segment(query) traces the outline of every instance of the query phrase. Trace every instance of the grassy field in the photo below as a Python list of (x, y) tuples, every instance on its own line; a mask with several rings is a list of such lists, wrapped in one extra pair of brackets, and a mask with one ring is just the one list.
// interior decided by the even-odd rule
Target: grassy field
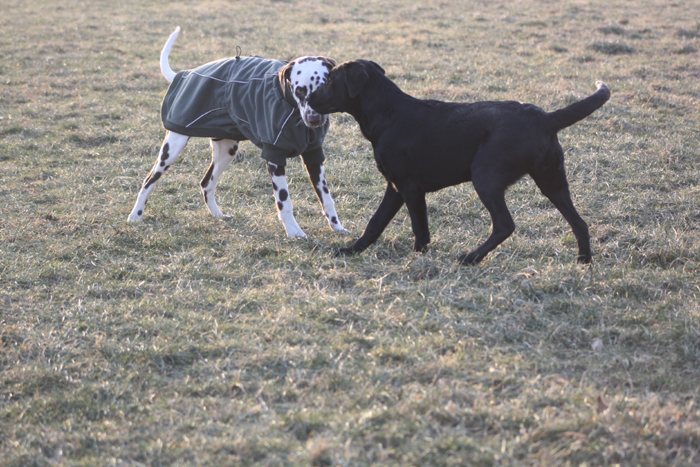
[[(625, 1), (491, 1), (455, 2), (388, 0), (302, 2), (258, 0), (193, 2), (0, 0), (0, 466), (198, 466), (254, 465), (365, 466), (697, 466), (700, 461), (700, 9), (698, 2)], [(150, 198), (143, 224), (126, 224), (140, 185), (154, 161), (163, 136), (158, 107), (168, 85), (157, 68), (160, 48), (177, 24), (184, 29), (170, 57), (176, 71), (234, 54), (238, 45), (244, 53), (288, 60), (306, 54), (377, 60), (403, 89), (415, 96), (464, 101), (503, 99), (531, 102), (551, 111), (593, 92), (598, 78), (612, 90), (612, 99), (591, 117), (561, 133), (574, 203), (591, 228), (595, 264), (577, 266), (575, 240), (566, 222), (528, 179), (511, 188), (507, 199), (517, 226), (515, 234), (476, 267), (459, 267), (456, 257), (480, 244), (490, 232), (490, 219), (470, 184), (447, 189), (427, 197), (433, 240), (427, 254), (414, 254), (409, 218), (403, 209), (376, 244), (360, 256), (334, 259), (331, 252), (358, 237), (381, 199), (384, 183), (374, 165), (372, 151), (349, 115), (335, 115), (326, 142), (327, 174), (347, 236), (334, 234), (326, 224), (299, 159), (287, 166), (295, 212), (308, 240), (289, 240), (276, 217), (270, 181), (257, 148), (247, 143), (218, 186), (219, 206), (230, 218), (214, 220), (204, 205), (198, 184), (211, 158), (206, 140), (193, 140)]]

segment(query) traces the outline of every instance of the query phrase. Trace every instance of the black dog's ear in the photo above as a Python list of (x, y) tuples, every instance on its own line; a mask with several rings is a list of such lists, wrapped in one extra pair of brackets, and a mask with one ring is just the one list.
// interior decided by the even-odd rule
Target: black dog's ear
[(278, 71), (278, 77), (283, 96), (285, 95), (286, 88), (287, 88), (286, 84), (290, 79), (292, 68), (295, 63), (294, 61), (288, 63), (284, 66)]
[(369, 78), (366, 68), (366, 64), (361, 62), (349, 62), (346, 67), (346, 84), (350, 98), (356, 98)]
[(385, 75), (386, 73), (385, 71), (380, 65), (373, 61), (370, 61), (370, 63), (376, 67), (381, 73)]

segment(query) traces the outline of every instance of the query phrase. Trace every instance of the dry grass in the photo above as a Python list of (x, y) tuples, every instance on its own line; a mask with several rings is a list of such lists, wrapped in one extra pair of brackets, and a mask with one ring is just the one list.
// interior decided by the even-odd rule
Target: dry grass
[[(690, 466), (700, 463), (700, 189), (700, 61), (700, 10), (690, 4), (637, 0), (616, 6), (604, 1), (530, 2), (283, 1), (191, 2), (24, 2), (3, 1), (0, 22), (0, 462), (3, 466), (275, 465)], [(595, 79), (604, 79), (612, 90), (612, 100), (593, 116), (562, 133), (574, 201), (593, 232), (594, 267), (575, 265), (575, 239), (561, 217), (526, 179), (512, 188), (507, 198), (517, 225), (516, 233), (476, 268), (455, 265), (456, 256), (483, 241), (491, 225), (470, 185), (447, 189), (428, 197), (433, 243), (426, 255), (413, 254), (410, 222), (403, 210), (376, 245), (358, 257), (333, 259), (331, 250), (352, 240), (329, 231), (299, 161), (288, 168), (297, 217), (309, 240), (288, 240), (275, 216), (269, 180), (256, 148), (248, 144), (220, 183), (219, 204), (231, 217), (221, 222), (210, 218), (197, 187), (210, 158), (207, 141), (195, 141), (159, 185), (140, 225), (125, 222), (162, 137), (157, 108), (167, 86), (157, 67), (158, 51), (176, 24), (184, 30), (170, 58), (174, 69), (188, 68), (235, 52), (288, 59), (303, 54), (326, 54), (341, 61), (364, 57), (379, 62), (402, 88), (416, 96), (455, 100), (517, 99), (552, 110), (593, 92)], [(336, 115), (327, 142), (327, 172), (344, 223), (357, 238), (379, 202), (384, 186), (352, 118)]]

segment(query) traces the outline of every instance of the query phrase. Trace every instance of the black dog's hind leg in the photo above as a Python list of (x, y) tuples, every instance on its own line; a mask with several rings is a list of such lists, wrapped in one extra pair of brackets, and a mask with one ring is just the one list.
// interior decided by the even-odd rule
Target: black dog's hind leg
[(350, 254), (363, 251), (370, 245), (375, 242), (399, 210), (404, 205), (404, 200), (400, 193), (394, 189), (391, 183), (387, 183), (385, 194), (377, 210), (370, 220), (363, 234), (354, 244), (347, 248), (343, 248), (339, 250), (338, 254)]
[(406, 189), (402, 189), (401, 193), (403, 197), (410, 215), (412, 224), (412, 228), (415, 238), (414, 251), (421, 252), (425, 250), (430, 240), (430, 236), (426, 202), (425, 197), (425, 193), (416, 190)]
[(494, 249), (509, 237), (515, 229), (515, 224), (505, 202), (505, 191), (508, 184), (499, 181), (498, 173), (481, 174), (473, 176), (473, 185), (479, 197), (491, 216), (492, 222), (492, 232), (488, 239), (480, 246), (475, 250), (465, 255), (460, 256), (458, 260), (463, 264), (475, 264), (482, 260), (488, 253)]
[(579, 250), (578, 263), (592, 263), (592, 254), (590, 244), (590, 237), (587, 223), (581, 218), (572, 202), (565, 173), (563, 166), (557, 168), (540, 174), (530, 174), (541, 191), (554, 205), (560, 212), (569, 224), (577, 240)]

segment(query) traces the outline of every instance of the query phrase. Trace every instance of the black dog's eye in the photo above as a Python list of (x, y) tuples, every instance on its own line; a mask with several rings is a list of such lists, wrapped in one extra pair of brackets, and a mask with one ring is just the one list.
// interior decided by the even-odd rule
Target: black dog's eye
[(295, 94), (298, 99), (303, 101), (306, 97), (307, 96), (307, 92), (305, 87), (300, 87), (295, 90)]

